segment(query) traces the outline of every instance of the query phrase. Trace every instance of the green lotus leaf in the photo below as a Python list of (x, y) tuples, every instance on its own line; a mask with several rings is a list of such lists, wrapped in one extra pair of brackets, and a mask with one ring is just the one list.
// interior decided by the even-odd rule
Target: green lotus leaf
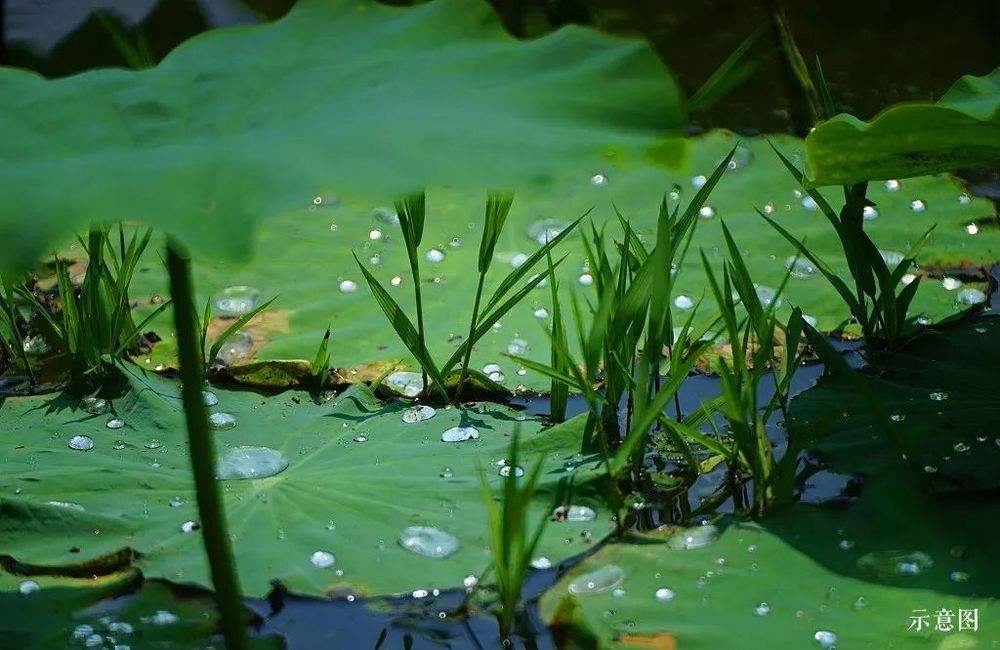
[(646, 44), (571, 26), (526, 43), (509, 36), (488, 4), (477, 0), (441, 0), (409, 8), (390, 7), (370, 0), (306, 0), (272, 24), (210, 31), (179, 46), (154, 68), (138, 71), (102, 69), (55, 81), (18, 69), (0, 69), (0, 92), (8, 100), (0, 120), (0, 241), (0, 268), (24, 267), (93, 221), (139, 220), (170, 233), (198, 251), (235, 257), (247, 251), (253, 223), (329, 196), (345, 197), (363, 192), (387, 196), (435, 182), (459, 187), (548, 186), (554, 169), (591, 175), (612, 158), (628, 159), (635, 166), (675, 162), (681, 154), (682, 109), (678, 91), (664, 67)]
[[(205, 592), (178, 589), (164, 582), (143, 580), (136, 570), (125, 571), (99, 577), (72, 578), (42, 575), (20, 576), (0, 571), (0, 608), (4, 613), (0, 626), (6, 647), (28, 650), (43, 650), (55, 647), (84, 647), (88, 637), (99, 635), (107, 645), (96, 646), (166, 647), (180, 649), (201, 649), (212, 644), (218, 633), (214, 600)], [(284, 648), (284, 643), (274, 636), (250, 638), (251, 647), (262, 650)]]
[[(988, 620), (998, 615), (996, 578), (1000, 565), (992, 547), (1000, 517), (1000, 504), (995, 499), (928, 496), (922, 473), (902, 458), (899, 449), (857, 415), (865, 398), (842, 384), (825, 380), (792, 400), (797, 425), (792, 435), (814, 435), (806, 441), (834, 471), (850, 473), (861, 495), (835, 491), (849, 475), (838, 477), (827, 471), (802, 477), (801, 492), (808, 499), (757, 522), (731, 517), (686, 529), (665, 529), (608, 545), (569, 571), (541, 600), (542, 616), (562, 634), (596, 638), (602, 647), (722, 648), (739, 647), (822, 647), (815, 634), (828, 631), (836, 635), (835, 647), (884, 647), (889, 639), (896, 648), (973, 647), (996, 634)], [(966, 350), (992, 336), (956, 331), (943, 341), (931, 338), (911, 352), (913, 359), (893, 358), (899, 378), (920, 371), (912, 386), (929, 379), (925, 356), (930, 348), (940, 349), (941, 382), (964, 362), (967, 372), (973, 364), (945, 342), (971, 339)], [(941, 417), (915, 405), (912, 399), (926, 400), (926, 390), (911, 390), (902, 379), (900, 388), (885, 382), (873, 387), (887, 400), (906, 401), (907, 425), (917, 433), (952, 439)], [(966, 383), (951, 396), (954, 419), (973, 418), (988, 431), (995, 405), (974, 416), (972, 402), (982, 405)], [(960, 610), (978, 611), (978, 630), (958, 628)], [(996, 446), (992, 438), (971, 451), (979, 455)], [(910, 629), (913, 616), (924, 616), (921, 630)], [(603, 590), (586, 589), (589, 583), (608, 586)], [(618, 575), (614, 585), (599, 578)], [(800, 427), (806, 414), (811, 417), (807, 427)]]
[(841, 114), (816, 126), (805, 140), (812, 183), (819, 186), (851, 183), (869, 180), (897, 179), (942, 172), (978, 165), (997, 165), (1000, 157), (1000, 67), (985, 76), (964, 76), (936, 103), (907, 102), (890, 107), (868, 122), (847, 114)]
[(991, 317), (965, 320), (952, 326), (931, 329), (900, 351), (876, 353), (864, 373), (840, 373), (827, 377), (793, 402), (791, 412), (796, 432), (805, 438), (826, 448), (829, 465), (842, 472), (872, 472), (883, 460), (856, 446), (869, 447), (869, 439), (891, 440), (894, 444), (886, 447), (887, 453), (904, 454), (916, 472), (923, 474), (934, 490), (946, 492), (996, 491), (1000, 486), (996, 468), (1000, 460), (1000, 444), (996, 424), (1000, 415), (1000, 400), (995, 389), (995, 369), (1000, 362), (1000, 347), (997, 343), (1000, 319)]
[[(403, 422), (404, 403), (381, 404), (364, 385), (357, 385), (323, 406), (316, 406), (305, 393), (287, 392), (271, 398), (248, 392), (217, 390), (219, 404), (211, 410), (236, 416), (236, 428), (215, 431), (221, 473), (234, 453), (245, 453), (247, 447), (265, 447), (282, 456), (288, 467), (272, 477), (223, 480), (223, 498), (244, 595), (264, 597), (275, 580), (294, 592), (309, 595), (351, 594), (380, 595), (460, 587), (468, 574), (478, 575), (490, 564), (480, 469), (495, 490), (502, 480), (499, 463), (506, 454), (514, 429), (521, 427), (525, 469), (538, 460), (543, 461), (543, 475), (529, 515), (536, 520), (548, 515), (563, 497), (597, 511), (593, 521), (550, 523), (537, 551), (555, 563), (588, 549), (613, 529), (612, 512), (604, 501), (607, 485), (595, 459), (578, 455), (583, 425), (577, 420), (543, 432), (539, 423), (505, 407), (484, 403), (462, 408), (440, 408), (430, 420)], [(133, 388), (112, 404), (124, 428), (106, 428), (107, 415), (91, 416), (62, 395), (7, 400), (0, 409), (4, 427), (4, 452), (0, 482), (0, 555), (26, 572), (72, 575), (132, 564), (146, 577), (205, 587), (211, 585), (200, 532), (176, 383), (130, 369)], [(401, 547), (400, 536), (410, 526), (431, 526), (456, 538), (459, 548), (445, 557), (429, 557)], [(442, 432), (458, 425), (478, 428), (479, 439), (458, 443), (442, 442)], [(82, 451), (68, 446), (74, 435), (91, 438), (94, 448)], [(572, 477), (572, 496), (565, 497), (562, 486)]]
[[(779, 223), (801, 237), (844, 277), (850, 277), (840, 246), (828, 221), (817, 210), (810, 210), (795, 182), (762, 137), (741, 139), (729, 132), (715, 131), (688, 142), (689, 164), (682, 172), (666, 172), (610, 164), (601, 168), (606, 182), (594, 185), (589, 174), (560, 173), (550, 189), (525, 189), (517, 194), (487, 280), (486, 295), (512, 270), (511, 263), (536, 251), (542, 229), (563, 227), (590, 208), (596, 225), (608, 224), (608, 233), (619, 233), (612, 201), (648, 243), (654, 241), (657, 206), (665, 192), (670, 206), (692, 200), (698, 175), (708, 175), (737, 142), (736, 168), (726, 173), (707, 202), (716, 216), (699, 220), (689, 256), (678, 273), (677, 292), (696, 300), (709, 293), (696, 251), (702, 247), (714, 263), (721, 266), (726, 250), (719, 221), (725, 221), (737, 239), (756, 283), (777, 288), (795, 251), (754, 210), (767, 206)], [(410, 354), (394, 335), (368, 290), (351, 255), (352, 248), (413, 319), (412, 282), (399, 226), (391, 222), (391, 197), (352, 199), (286, 213), (261, 225), (254, 259), (247, 263), (209, 257), (196, 258), (193, 269), (201, 303), (228, 285), (252, 285), (264, 296), (278, 295), (277, 301), (247, 329), (258, 359), (311, 358), (328, 324), (333, 328), (330, 346), (334, 366), (347, 369), (401, 359), (417, 370)], [(877, 183), (868, 191), (879, 215), (864, 225), (882, 251), (904, 253), (931, 225), (938, 225), (918, 259), (924, 277), (914, 302), (914, 311), (938, 320), (965, 307), (957, 303), (958, 292), (944, 289), (938, 275), (942, 268), (987, 265), (1000, 257), (1000, 230), (987, 225), (995, 213), (989, 201), (968, 196), (951, 177), (935, 176), (903, 180), (895, 191)], [(434, 187), (427, 194), (427, 223), (420, 253), (428, 348), (440, 364), (452, 354), (466, 335), (476, 287), (475, 269), (486, 193)], [(530, 371), (522, 375), (516, 363), (503, 355), (510, 349), (541, 362), (549, 359), (550, 291), (545, 287), (533, 291), (475, 345), (472, 368), (499, 363), (509, 388), (546, 389), (548, 380)], [(791, 278), (786, 288), (782, 311), (798, 305), (828, 332), (850, 316), (832, 288), (817, 273), (807, 279)], [(594, 300), (593, 287), (581, 285), (585, 255), (575, 233), (562, 242), (556, 254), (569, 256), (557, 270), (565, 315), (569, 315), (569, 292)], [(139, 299), (168, 292), (165, 275), (152, 254), (133, 282), (133, 295)], [(149, 356), (150, 364), (175, 365), (173, 339), (166, 335)], [(802, 164), (802, 140), (774, 135), (773, 143)], [(834, 205), (842, 204), (842, 192), (832, 188), (822, 190)], [(700, 311), (706, 319), (714, 307), (707, 298)], [(434, 263), (423, 257), (434, 248), (442, 253)], [(369, 371), (352, 375), (345, 370), (344, 377), (373, 378)], [(137, 316), (156, 308), (146, 300)], [(682, 320), (689, 312), (675, 308), (675, 315)], [(916, 212), (910, 203), (919, 200), (923, 209)], [(153, 326), (164, 329), (166, 318)], [(969, 287), (984, 285), (966, 280)]]

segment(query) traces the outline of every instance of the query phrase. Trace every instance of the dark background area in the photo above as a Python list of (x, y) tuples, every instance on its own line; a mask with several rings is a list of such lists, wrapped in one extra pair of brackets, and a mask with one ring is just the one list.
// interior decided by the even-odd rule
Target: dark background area
[[(936, 99), (962, 74), (985, 74), (1000, 62), (1000, 4), (994, 0), (949, 2), (903, 0), (839, 0), (829, 3), (803, 0), (783, 4), (799, 47), (809, 63), (819, 53), (840, 108), (868, 118), (884, 107), (903, 100)], [(108, 23), (130, 43), (145, 45), (152, 61), (158, 61), (179, 43), (207, 29), (277, 19), (294, 4), (289, 0), (0, 0), (3, 17), (2, 63), (34, 70), (53, 78), (100, 66), (128, 66), (127, 60), (109, 33)], [(765, 2), (725, 0), (490, 0), (511, 32), (521, 38), (533, 38), (566, 23), (592, 24), (608, 32), (641, 36), (651, 43), (689, 97), (723, 60), (768, 16)], [(720, 126), (746, 133), (794, 130), (797, 91), (788, 84), (784, 64), (768, 40), (760, 47), (764, 59), (753, 77), (718, 104), (692, 118), (692, 130)]]

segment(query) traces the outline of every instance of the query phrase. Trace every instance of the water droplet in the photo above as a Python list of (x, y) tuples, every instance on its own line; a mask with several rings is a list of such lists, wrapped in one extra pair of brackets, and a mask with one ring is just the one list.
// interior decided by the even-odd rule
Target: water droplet
[(655, 591), (655, 599), (662, 601), (670, 601), (674, 599), (676, 595), (675, 591), (669, 588), (660, 588)]
[(149, 439), (144, 445), (145, 448), (153, 450), (158, 449), (162, 447), (162, 443), (157, 439)]
[(710, 219), (716, 216), (716, 212), (715, 208), (710, 205), (703, 205), (699, 210), (698, 214), (700, 218), (706, 219)]
[(866, 554), (857, 560), (857, 565), (859, 569), (884, 578), (919, 575), (933, 566), (934, 562), (930, 556), (920, 551), (908, 551), (891, 550), (873, 552)]
[(110, 410), (110, 405), (106, 399), (91, 396), (83, 398), (80, 402), (81, 409), (90, 414), (94, 415), (98, 415), (106, 413)]
[(926, 202), (920, 199), (915, 199), (910, 202), (910, 207), (911, 211), (916, 212), (923, 212), (926, 208)]
[(950, 276), (944, 276), (942, 279), (942, 284), (943, 288), (950, 291), (960, 288), (963, 284), (961, 280)]
[(475, 575), (471, 574), (463, 578), (463, 584), (467, 589), (471, 589), (475, 587), (478, 583), (478, 579)]
[(316, 568), (329, 568), (335, 564), (335, 556), (331, 553), (326, 551), (318, 550), (313, 553), (310, 557), (310, 561)]
[(33, 593), (39, 590), (40, 586), (37, 582), (30, 580), (25, 580), (20, 583), (18, 588), (19, 592), (23, 595), (28, 595)]
[(715, 541), (718, 537), (719, 531), (717, 527), (710, 524), (687, 528), (679, 531), (670, 537), (668, 541), (668, 547), (680, 550), (688, 550), (704, 548)]
[(538, 319), (545, 319), (549, 317), (549, 313), (547, 309), (543, 307), (540, 307), (533, 310), (533, 316)]
[(68, 445), (71, 449), (85, 451), (93, 449), (94, 445), (93, 439), (88, 436), (80, 435), (75, 435), (69, 439)]
[[(116, 634), (129, 635), (134, 632), (133, 626), (129, 623), (122, 621), (112, 621), (108, 623), (108, 631)], [(122, 646), (114, 646), (114, 650), (121, 650)]]
[(766, 309), (773, 305), (778, 308), (781, 304), (781, 299), (777, 297), (777, 293), (775, 289), (765, 285), (754, 285), (755, 290), (762, 307)]
[(818, 271), (813, 263), (808, 259), (795, 255), (787, 258), (785, 264), (792, 277), (800, 279), (809, 279), (815, 277)]
[(218, 354), (217, 359), (227, 364), (233, 364), (246, 357), (250, 354), (253, 349), (254, 342), (253, 338), (249, 333), (240, 331), (229, 340)]
[(676, 201), (680, 199), (682, 192), (682, 187), (678, 184), (673, 184), (668, 196), (671, 200)]
[(519, 338), (514, 338), (507, 344), (507, 353), (511, 355), (523, 355), (527, 352), (529, 345), (526, 340)]
[(762, 617), (769, 615), (773, 609), (767, 602), (760, 602), (754, 609), (754, 615)]
[(948, 391), (934, 391), (929, 394), (930, 399), (934, 401), (942, 401), (948, 399), (949, 395)]
[(159, 626), (163, 626), (175, 624), (180, 620), (179, 617), (171, 612), (164, 610), (157, 610), (152, 616), (141, 619), (144, 621)]
[(579, 576), (570, 582), (568, 589), (569, 593), (576, 595), (587, 595), (600, 593), (618, 586), (624, 580), (624, 571), (617, 565), (609, 564), (594, 571)]
[(607, 182), (607, 178), (604, 174), (598, 173), (593, 175), (590, 179), (590, 184), (597, 186), (604, 186)]
[(370, 240), (375, 241), (381, 240), (383, 237), (383, 231), (377, 228), (375, 228), (370, 230), (368, 236)]
[(885, 181), (884, 186), (887, 191), (894, 192), (899, 190), (902, 184), (897, 180), (891, 179)]
[(210, 414), (209, 418), (209, 422), (212, 428), (216, 430), (227, 430), (235, 428), (237, 425), (237, 420), (234, 415), (224, 412), (215, 412)]
[(966, 225), (964, 230), (970, 235), (974, 235), (978, 234), (979, 230), (978, 224), (973, 222)]
[(206, 390), (202, 392), (202, 400), (204, 405), (209, 407), (217, 405), (219, 402), (218, 398), (215, 393)]
[(114, 430), (124, 428), (125, 424), (121, 418), (113, 417), (106, 421), (106, 428)]
[(877, 208), (873, 206), (864, 206), (862, 213), (863, 219), (868, 221), (876, 219), (880, 216), (880, 214)]
[(956, 452), (963, 453), (967, 452), (972, 448), (966, 443), (961, 441), (954, 443), (953, 447)]
[(363, 443), (368, 441), (368, 440), (367, 436), (363, 435), (358, 435), (353, 438), (353, 441), (359, 443)]
[(769, 202), (762, 205), (762, 212), (767, 215), (773, 214), (775, 208), (773, 203)]
[(406, 423), (414, 423), (428, 420), (435, 416), (436, 410), (432, 407), (425, 405), (410, 407), (402, 412), (402, 421)]
[(125, 449), (126, 445), (126, 443), (122, 440), (116, 440), (113, 444), (113, 449), (116, 450), (121, 450)]
[(248, 446), (240, 446), (228, 450), (218, 462), (216, 474), (219, 479), (260, 479), (276, 475), (288, 467), (288, 462), (280, 451), (266, 447)]
[(810, 325), (811, 327), (816, 328), (818, 324), (818, 319), (815, 317), (808, 314), (802, 314), (803, 321)]
[(510, 476), (512, 472), (514, 476), (516, 478), (522, 477), (525, 473), (523, 468), (520, 466), (514, 466), (513, 468), (505, 463), (500, 466), (498, 472), (500, 476), (505, 477)]
[(185, 502), (179, 497), (175, 496), (168, 502), (169, 506), (174, 508), (178, 507), (183, 506)]
[(890, 271), (891, 271), (900, 265), (904, 261), (905, 257), (902, 253), (895, 251), (880, 251), (880, 255)]
[(448, 479), (453, 478), (454, 473), (451, 467), (446, 466), (442, 468), (439, 474), (441, 478)]
[(823, 630), (817, 630), (813, 636), (814, 640), (822, 647), (832, 650), (837, 642), (838, 638), (836, 634), (831, 631)]
[(443, 432), (441, 438), (442, 442), (465, 442), (463, 441), (478, 439), (480, 433), (476, 428), (468, 426), (456, 426), (448, 429)]
[(696, 188), (700, 188), (704, 186), (707, 182), (707, 177), (704, 175), (695, 175), (691, 180), (692, 186)]
[(198, 523), (192, 520), (189, 520), (182, 523), (180, 527), (181, 532), (185, 533), (189, 533), (197, 530), (201, 527)]
[[(536, 221), (528, 225), (526, 229), (526, 235), (532, 240), (536, 242), (540, 245), (543, 245), (561, 233), (569, 224), (562, 220), (550, 218)], [(514, 257), (519, 262), (515, 264), (513, 259), (511, 264), (516, 267), (522, 265), (529, 257), (522, 253)]]
[(594, 280), (593, 276), (588, 273), (582, 273), (578, 279), (579, 284), (583, 286), (590, 286), (593, 284)]
[(676, 297), (673, 302), (675, 306), (679, 309), (686, 310), (690, 309), (695, 305), (694, 300), (690, 297), (686, 295), (681, 294)]
[(355, 281), (346, 279), (339, 282), (339, 291), (342, 293), (351, 293), (356, 291), (357, 285)]
[(543, 570), (550, 569), (552, 565), (551, 561), (547, 557), (543, 556), (536, 557), (538, 558), (533, 558), (530, 563), (533, 568), (537, 570)]
[(457, 538), (448, 533), (431, 526), (411, 526), (406, 528), (398, 538), (398, 543), (404, 548), (419, 555), (438, 559), (447, 557), (459, 549), (459, 542)]
[(814, 211), (818, 208), (816, 201), (810, 196), (806, 196), (802, 198), (801, 203), (802, 207), (810, 211)]
[(596, 512), (591, 508), (587, 506), (575, 505), (570, 505), (565, 511), (565, 521), (576, 522), (592, 521), (596, 519)]
[(260, 291), (252, 287), (244, 285), (237, 285), (224, 288), (213, 297), (213, 305), (218, 315), (225, 317), (239, 317), (251, 311), (257, 306), (260, 296)]
[(392, 286), (397, 287), (401, 285), (403, 281), (402, 277), (397, 275), (392, 278), (391, 277), (390, 283)]
[(954, 571), (950, 573), (949, 577), (951, 581), (961, 583), (968, 582), (969, 578), (969, 574), (961, 571)]
[(894, 413), (890, 415), (890, 419), (894, 422), (900, 422), (904, 421), (906, 417), (905, 414), (898, 413)]
[(420, 373), (405, 371), (400, 371), (392, 373), (385, 378), (384, 383), (388, 387), (409, 397), (414, 397), (420, 393), (423, 387), (423, 380)]
[(987, 297), (985, 293), (979, 289), (970, 287), (961, 290), (956, 296), (956, 301), (958, 304), (970, 306), (980, 304), (986, 301)]
[(82, 640), (94, 633), (94, 628), (90, 625), (82, 624), (75, 627), (72, 633), (72, 637), (78, 640)]
[(430, 594), (427, 590), (423, 589), (417, 589), (412, 592), (412, 597), (416, 599), (421, 599), (426, 597)]
[(425, 255), (426, 261), (433, 263), (438, 263), (444, 260), (445, 256), (444, 252), (438, 249), (430, 249)]
[(916, 275), (911, 273), (907, 273), (902, 276), (901, 280), (904, 285), (909, 285), (917, 279)]

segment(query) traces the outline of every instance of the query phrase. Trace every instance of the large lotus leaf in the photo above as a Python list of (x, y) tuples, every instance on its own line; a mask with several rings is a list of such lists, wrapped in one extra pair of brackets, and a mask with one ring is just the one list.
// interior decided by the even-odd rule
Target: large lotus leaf
[(794, 401), (791, 412), (795, 429), (808, 440), (822, 445), (832, 467), (841, 472), (872, 472), (883, 460), (867, 451), (878, 441), (891, 440), (898, 446), (885, 447), (887, 453), (903, 453), (918, 471), (924, 474), (935, 489), (947, 491), (997, 490), (1000, 486), (997, 468), (1000, 464), (1000, 401), (996, 388), (997, 369), (1000, 365), (999, 318), (967, 319), (953, 326), (931, 329), (900, 351), (877, 353), (865, 373), (839, 373), (826, 378)]
[[(220, 459), (238, 447), (268, 447), (281, 453), (289, 465), (284, 471), (264, 479), (225, 479), (222, 491), (244, 594), (263, 597), (276, 580), (294, 592), (311, 595), (349, 592), (371, 595), (460, 586), (467, 575), (480, 573), (489, 563), (480, 466), (494, 490), (502, 480), (497, 463), (505, 456), (514, 428), (521, 427), (526, 467), (541, 458), (544, 472), (529, 515), (536, 521), (552, 510), (564, 479), (573, 476), (573, 502), (593, 507), (600, 515), (587, 523), (552, 523), (541, 541), (539, 552), (555, 562), (586, 550), (591, 542), (584, 529), (597, 541), (612, 529), (611, 513), (603, 500), (603, 474), (578, 454), (581, 433), (576, 422), (542, 432), (539, 423), (504, 407), (488, 404), (440, 410), (430, 420), (408, 424), (402, 421), (403, 404), (381, 405), (364, 386), (355, 386), (328, 405), (316, 406), (304, 394), (286, 393), (269, 399), (250, 392), (219, 391), (216, 410), (236, 416), (237, 427), (215, 433)], [(11, 398), (0, 409), (4, 430), (3, 472), (0, 481), (0, 553), (34, 570), (62, 574), (86, 572), (93, 563), (105, 565), (132, 561), (147, 577), (205, 586), (210, 584), (199, 531), (183, 532), (182, 523), (198, 520), (183, 422), (173, 382), (136, 374), (132, 391), (113, 404), (125, 427), (115, 430), (105, 427), (106, 416), (89, 416), (63, 397)], [(403, 548), (397, 540), (408, 526), (433, 526), (456, 537), (459, 550), (442, 559), (423, 556)], [(459, 424), (477, 427), (481, 435), (475, 442), (442, 443), (442, 431)], [(76, 434), (92, 437), (95, 447), (85, 452), (67, 446)], [(333, 554), (332, 567), (323, 554), (313, 563), (316, 551)]]
[(464, 187), (547, 185), (556, 168), (591, 174), (612, 156), (629, 158), (634, 165), (669, 162), (679, 157), (681, 141), (673, 136), (683, 121), (678, 92), (661, 62), (643, 42), (603, 35), (593, 30), (570, 26), (532, 42), (519, 42), (505, 32), (489, 4), (476, 0), (441, 0), (409, 8), (394, 8), (369, 0), (305, 0), (275, 24), (210, 31), (176, 48), (157, 67), (139, 72), (104, 68), (53, 82), (17, 69), (0, 70), (0, 91), (7, 100), (0, 122), (0, 237), (3, 268), (26, 265), (90, 221), (140, 220), (161, 228), (203, 252), (233, 255), (247, 248), (252, 223), (325, 195), (376, 192), (390, 196), (432, 182)]
[[(17, 576), (0, 570), (0, 632), (3, 636), (3, 647), (25, 650), (84, 646), (89, 636), (100, 635), (106, 644), (97, 647), (158, 647), (203, 649), (219, 639), (213, 600), (207, 592), (182, 593), (163, 582), (143, 581), (136, 571), (128, 570), (106, 576), (79, 578), (48, 576)], [(251, 647), (263, 649), (285, 647), (277, 637), (251, 638)]]
[[(795, 428), (795, 436), (822, 431), (810, 441), (839, 471), (864, 471), (862, 495), (852, 502), (836, 501), (828, 506), (800, 503), (755, 522), (726, 517), (718, 523), (719, 537), (713, 542), (705, 527), (676, 531), (664, 541), (654, 534), (631, 542), (610, 544), (566, 574), (541, 601), (543, 615), (566, 630), (595, 636), (605, 645), (700, 648), (819, 647), (814, 634), (824, 630), (837, 635), (836, 647), (954, 648), (983, 646), (999, 638), (994, 618), (1000, 613), (996, 601), (1000, 563), (992, 549), (1000, 518), (1000, 504), (996, 500), (928, 497), (920, 475), (904, 462), (895, 446), (867, 429), (841, 427), (839, 411), (830, 408), (823, 421), (813, 420), (808, 429)], [(570, 584), (581, 585), (581, 577), (610, 565), (618, 566), (625, 575), (618, 587), (625, 592), (570, 593)], [(979, 631), (958, 630), (959, 610), (978, 610)], [(805, 493), (838, 483), (826, 472), (806, 479)], [(852, 392), (836, 393), (841, 409), (856, 409), (861, 397)], [(951, 611), (951, 631), (935, 630), (940, 610)], [(823, 383), (795, 398), (808, 403), (812, 394), (834, 395)], [(912, 616), (928, 615), (922, 631), (909, 630)], [(671, 589), (675, 596), (667, 601), (655, 597), (659, 588)]]
[(896, 179), (954, 170), (974, 165), (996, 165), (1000, 159), (1000, 67), (982, 77), (964, 76), (936, 103), (904, 103), (890, 107), (868, 122), (847, 114), (841, 114), (816, 126), (806, 139), (811, 181), (817, 185), (831, 185), (878, 179)]
[[(247, 331), (255, 338), (258, 358), (312, 358), (328, 323), (334, 329), (330, 347), (335, 365), (345, 367), (392, 359), (411, 359), (373, 300), (350, 253), (353, 248), (406, 310), (412, 311), (412, 286), (399, 227), (380, 218), (375, 208), (392, 203), (387, 195), (380, 201), (347, 199), (299, 209), (262, 225), (254, 260), (237, 263), (215, 258), (197, 258), (193, 268), (203, 300), (228, 285), (252, 285), (265, 297), (278, 294), (278, 301)], [(760, 285), (779, 286), (793, 249), (753, 211), (772, 204), (775, 219), (801, 237), (846, 278), (849, 274), (831, 225), (819, 212), (805, 208), (795, 182), (762, 138), (743, 139), (735, 169), (726, 173), (710, 198), (716, 217), (699, 221), (692, 250), (677, 276), (677, 291), (697, 299), (708, 292), (697, 249), (704, 249), (713, 263), (721, 266), (726, 250), (719, 222), (724, 220), (740, 244), (749, 267)], [(495, 266), (487, 283), (487, 292), (510, 271), (512, 259), (537, 250), (540, 226), (566, 224), (592, 206), (596, 224), (608, 223), (609, 232), (620, 233), (612, 207), (612, 199), (648, 242), (653, 242), (657, 207), (662, 194), (677, 185), (678, 200), (668, 198), (668, 204), (687, 203), (695, 193), (694, 178), (708, 174), (740, 139), (729, 132), (717, 131), (689, 141), (690, 165), (684, 173), (667, 173), (612, 164), (600, 168), (607, 182), (595, 186), (588, 174), (559, 173), (551, 189), (518, 192), (506, 228), (496, 248)], [(988, 201), (969, 198), (950, 177), (906, 179), (895, 192), (877, 183), (869, 193), (880, 215), (864, 225), (883, 250), (905, 252), (930, 225), (939, 225), (918, 260), (924, 268), (987, 264), (1000, 257), (1000, 231), (982, 224), (974, 236), (965, 229), (970, 223), (992, 217), (994, 210)], [(435, 264), (421, 257), (428, 346), (439, 360), (450, 355), (466, 333), (475, 291), (478, 242), (481, 234), (485, 193), (431, 188), (428, 195), (426, 232), (420, 255), (439, 249), (445, 258)], [(538, 288), (502, 319), (500, 329), (490, 331), (477, 346), (473, 359), (476, 369), (497, 361), (503, 369), (509, 387), (545, 388), (547, 381), (535, 373), (518, 376), (516, 363), (501, 357), (518, 338), (527, 344), (527, 355), (537, 360), (549, 359), (548, 320), (534, 317), (537, 307), (549, 308), (549, 288)], [(790, 280), (784, 305), (798, 304), (828, 331), (849, 316), (839, 297), (820, 276)], [(568, 238), (557, 255), (569, 254), (559, 271), (565, 314), (569, 315), (568, 294), (572, 290), (593, 299), (593, 288), (579, 285), (585, 257), (577, 236)], [(939, 279), (927, 277), (919, 291), (913, 307), (937, 319), (957, 311), (956, 292), (944, 290)], [(136, 274), (133, 294), (140, 299), (166, 294), (165, 276), (150, 253), (146, 273)], [(149, 364), (174, 364), (172, 338), (155, 347)], [(788, 155), (802, 158), (802, 140), (777, 135), (772, 141)], [(840, 191), (823, 190), (834, 205), (841, 205)], [(913, 200), (923, 201), (923, 212), (910, 208)], [(706, 317), (713, 307), (707, 300), (702, 310)], [(398, 287), (389, 281), (395, 277), (403, 279)]]

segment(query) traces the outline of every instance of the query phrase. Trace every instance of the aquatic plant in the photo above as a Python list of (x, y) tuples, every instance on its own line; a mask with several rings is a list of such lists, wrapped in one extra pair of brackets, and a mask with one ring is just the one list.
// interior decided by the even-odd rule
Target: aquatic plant
[[(79, 286), (75, 284), (66, 261), (56, 258), (55, 269), (58, 291), (57, 309), (52, 309), (23, 284), (13, 286), (14, 291), (31, 304), (44, 330), (40, 335), (53, 342), (69, 361), (69, 384), (75, 390), (89, 390), (98, 388), (106, 375), (116, 363), (127, 358), (146, 326), (169, 306), (169, 301), (159, 305), (137, 325), (133, 318), (129, 289), (140, 259), (150, 240), (151, 231), (133, 233), (126, 241), (124, 227), (119, 225), (117, 242), (113, 243), (107, 228), (95, 227), (91, 229), (86, 240), (79, 238), (79, 243), (86, 256), (86, 270)], [(2, 310), (13, 315), (13, 304), (8, 304)]]
[[(399, 305), (379, 281), (368, 271), (354, 253), (354, 258), (365, 278), (375, 299), (398, 336), (420, 365), (425, 378), (429, 377), (437, 392), (446, 399), (451, 395), (445, 383), (448, 375), (461, 364), (455, 396), (459, 399), (468, 374), (468, 364), (473, 346), (512, 308), (542, 282), (554, 278), (552, 274), (560, 261), (553, 263), (548, 270), (528, 278), (521, 287), (513, 291), (542, 258), (548, 255), (573, 230), (583, 217), (578, 218), (552, 237), (511, 271), (499, 284), (480, 311), (480, 304), (486, 275), (490, 267), (494, 249), (503, 227), (513, 196), (491, 193), (487, 201), (485, 225), (480, 247), (478, 264), (479, 276), (476, 295), (470, 319), (469, 335), (442, 366), (437, 365), (428, 353), (423, 334), (422, 307), (419, 289), (415, 288), (417, 323), (416, 328)], [(399, 204), (401, 228), (406, 245), (415, 287), (420, 283), (417, 247), (421, 238), (425, 202), (422, 192)], [(424, 378), (424, 391), (429, 387)]]
[(207, 371), (217, 360), (226, 343), (259, 314), (269, 307), (277, 297), (276, 295), (236, 318), (217, 336), (211, 342), (209, 347), (209, 330), (213, 317), (213, 302), (210, 298), (206, 303), (199, 323), (197, 313), (195, 317), (199, 337), (198, 341), (202, 366)]
[[(724, 266), (721, 285), (706, 255), (702, 252), (703, 266), (721, 313), (730, 359), (720, 354), (717, 363), (721, 386), (722, 410), (733, 445), (724, 454), (729, 462), (735, 479), (732, 483), (734, 502), (741, 507), (739, 472), (748, 471), (753, 484), (753, 503), (750, 509), (756, 516), (763, 516), (773, 507), (791, 502), (797, 459), (797, 450), (791, 439), (783, 455), (777, 460), (768, 435), (769, 420), (776, 409), (784, 413), (788, 403), (791, 380), (801, 359), (799, 347), (803, 324), (801, 310), (794, 308), (786, 324), (780, 323), (776, 314), (789, 273), (775, 292), (762, 300), (728, 228), (723, 223), (723, 231), (730, 257)], [(768, 376), (773, 377), (773, 392), (765, 407), (761, 408), (761, 382)], [(745, 317), (738, 313), (738, 306), (747, 313)], [(704, 437), (696, 435), (695, 440), (704, 443)], [(678, 429), (686, 425), (674, 424)]]
[(502, 638), (508, 640), (515, 628), (515, 622), (521, 607), (521, 596), (525, 580), (531, 568), (531, 562), (548, 518), (546, 514), (532, 529), (528, 521), (528, 510), (534, 495), (542, 468), (541, 458), (523, 477), (517, 470), (520, 466), (520, 429), (514, 428), (506, 462), (508, 467), (514, 468), (504, 476), (499, 504), (485, 478), (485, 472), (480, 471), (485, 506), (488, 514), (488, 536), (491, 553), (491, 572), (497, 597), (496, 613)]

